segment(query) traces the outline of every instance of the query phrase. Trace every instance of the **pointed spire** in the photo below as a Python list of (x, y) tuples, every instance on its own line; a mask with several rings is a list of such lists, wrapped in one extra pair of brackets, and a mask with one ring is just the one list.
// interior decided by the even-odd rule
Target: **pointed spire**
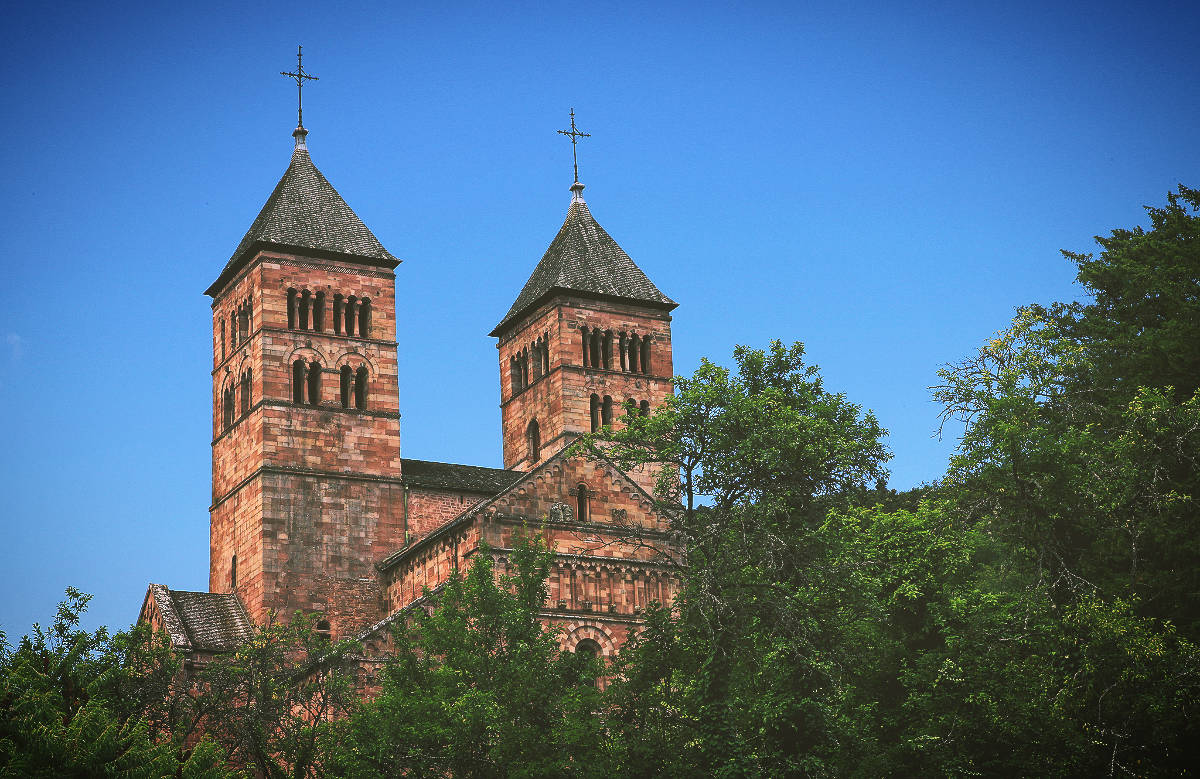
[(572, 197), (565, 221), (508, 312), (489, 335), (497, 336), (524, 314), (559, 292), (566, 292), (593, 299), (626, 301), (653, 308), (669, 311), (679, 305), (662, 293), (607, 232), (596, 222), (582, 196), (584, 185), (576, 181), (571, 187)]
[(312, 162), (305, 142), (308, 131), (301, 127), (294, 130), (295, 144), (290, 164), (218, 278), (204, 293), (213, 296), (262, 248), (271, 248), (297, 254), (344, 259), (368, 265), (393, 269), (401, 262), (387, 251)]

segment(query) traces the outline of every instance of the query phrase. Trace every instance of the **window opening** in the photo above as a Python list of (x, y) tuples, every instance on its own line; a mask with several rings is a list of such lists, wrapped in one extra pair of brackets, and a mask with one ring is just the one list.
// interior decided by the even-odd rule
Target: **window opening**
[(304, 360), (297, 360), (293, 363), (292, 390), (292, 399), (294, 403), (302, 403), (304, 398), (305, 369), (306, 367)]
[(354, 391), (355, 399), (355, 407), (359, 410), (365, 410), (367, 402), (367, 390), (368, 372), (366, 366), (361, 366), (356, 370)]
[(318, 332), (323, 332), (324, 328), (324, 319), (326, 300), (326, 296), (324, 291), (320, 291), (316, 293), (313, 309), (313, 329)]
[(249, 368), (242, 376), (240, 392), (241, 394), (241, 415), (248, 414), (251, 406), (251, 370)]
[(321, 397), (321, 389), (320, 385), (321, 371), (321, 365), (315, 361), (309, 364), (309, 370), (307, 379), (308, 399), (309, 404), (314, 406), (319, 405)]
[(235, 554), (231, 557), (230, 578), (230, 586), (231, 590), (236, 590), (237, 586), (237, 555)]
[(600, 429), (600, 397), (596, 394), (592, 394), (590, 401), (590, 412), (591, 432), (595, 433)]
[(529, 456), (531, 464), (537, 462), (540, 458), (540, 432), (538, 423), (536, 419), (530, 421), (526, 431)]
[(589, 330), (585, 325), (580, 328), (581, 333), (582, 355), (582, 363), (585, 368), (590, 367), (589, 350), (590, 352)]
[(293, 288), (287, 289), (287, 326), (290, 331), (296, 329), (296, 325), (297, 291)]
[(352, 370), (349, 365), (343, 365), (340, 371), (340, 401), (342, 408), (349, 408), (352, 388)]
[(362, 298), (359, 303), (358, 316), (358, 331), (359, 337), (365, 338), (369, 337), (371, 302), (369, 298)]
[(606, 395), (603, 397), (602, 414), (602, 424), (606, 426), (612, 426), (613, 408), (613, 402), (611, 396)]
[(589, 492), (587, 486), (581, 483), (577, 487), (577, 516), (580, 522), (589, 522)]
[(352, 295), (346, 298), (344, 311), (345, 315), (345, 334), (352, 337), (355, 333), (356, 303), (356, 297)]
[(631, 372), (638, 372), (640, 345), (640, 340), (637, 334), (630, 335), (629, 354), (629, 363), (628, 370)]
[(641, 372), (645, 374), (650, 374), (651, 350), (651, 339), (648, 337), (643, 337), (641, 344)]
[(333, 308), (333, 329), (335, 335), (341, 335), (343, 328), (343, 311), (344, 307), (342, 295), (339, 293), (334, 295)]
[(648, 417), (650, 414), (650, 404), (648, 400), (643, 400), (640, 404), (640, 416), (644, 417)]

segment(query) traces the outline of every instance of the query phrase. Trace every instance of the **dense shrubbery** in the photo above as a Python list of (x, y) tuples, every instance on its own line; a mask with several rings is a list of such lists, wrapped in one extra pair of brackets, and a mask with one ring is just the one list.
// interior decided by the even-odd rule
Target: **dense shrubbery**
[[(49, 632), (39, 629), (0, 656), (0, 771), (7, 775), (225, 776), (224, 756), (269, 776), (911, 776), (915, 775), (1182, 776), (1196, 765), (1200, 731), (1200, 392), (1200, 193), (1181, 187), (1163, 209), (1150, 209), (1151, 229), (1118, 230), (1100, 241), (1100, 256), (1069, 254), (1090, 302), (1028, 307), (971, 358), (943, 369), (935, 396), (966, 432), (940, 483), (899, 495), (885, 488), (883, 431), (872, 416), (825, 387), (799, 346), (736, 350), (736, 373), (707, 362), (650, 418), (631, 414), (598, 436), (619, 463), (668, 465), (659, 496), (689, 557), (684, 589), (671, 610), (650, 609), (643, 632), (617, 659), (602, 690), (591, 683), (600, 666), (564, 653), (535, 617), (546, 596), (547, 552), (534, 535), (520, 548), (510, 575), (497, 579), (483, 554), (464, 578), (450, 580), (432, 614), (421, 613), (396, 633), (397, 655), (381, 676), (382, 693), (371, 701), (355, 701), (339, 659), (346, 648), (321, 644), (306, 623), (265, 628), (257, 642), (205, 670), (200, 687), (187, 687), (165, 648), (142, 630), (112, 636), (77, 631), (85, 598), (72, 591)], [(299, 690), (293, 682), (316, 653), (330, 670)], [(188, 749), (188, 734), (200, 724), (210, 736)]]

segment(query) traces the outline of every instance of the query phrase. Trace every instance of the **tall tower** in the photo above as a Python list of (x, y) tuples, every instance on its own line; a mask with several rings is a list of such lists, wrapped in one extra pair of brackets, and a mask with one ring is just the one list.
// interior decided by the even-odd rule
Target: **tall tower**
[(210, 538), (210, 592), (237, 592), (254, 621), (264, 623), (272, 611), (287, 619), (295, 610), (325, 612), (333, 635), (343, 635), (379, 618), (380, 605), (373, 564), (405, 543), (400, 462), (394, 270), (398, 264), (314, 165), (306, 145), (307, 130), (297, 127), (291, 163), (216, 281), (207, 290), (213, 309), (213, 483)]
[[(528, 471), (578, 436), (620, 418), (627, 400), (647, 413), (672, 392), (671, 312), (678, 304), (662, 294), (607, 232), (596, 222), (582, 196), (584, 186), (576, 180), (565, 221), (510, 309), (490, 334), (499, 338), (500, 374), (504, 467)], [(648, 491), (653, 488), (653, 477), (647, 473), (634, 473), (634, 478)]]

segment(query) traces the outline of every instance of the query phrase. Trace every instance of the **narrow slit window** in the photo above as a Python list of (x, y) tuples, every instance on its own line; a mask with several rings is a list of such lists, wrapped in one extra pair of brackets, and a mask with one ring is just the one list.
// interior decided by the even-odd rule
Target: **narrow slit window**
[(321, 374), (321, 365), (315, 361), (309, 364), (309, 370), (307, 379), (308, 399), (309, 404), (314, 406), (319, 405), (321, 398), (321, 388), (320, 384)]
[(318, 332), (323, 332), (324, 326), (326, 299), (325, 291), (318, 291), (315, 296), (315, 300), (313, 308), (313, 329)]
[(364, 298), (359, 302), (358, 313), (358, 333), (359, 337), (365, 338), (369, 337), (370, 327), (371, 302), (369, 298)]
[(366, 366), (361, 366), (356, 370), (354, 391), (355, 397), (355, 407), (359, 410), (365, 410), (367, 403), (367, 394), (368, 372)]
[(226, 327), (223, 317), (220, 321), (220, 330), (219, 334), (220, 346), (219, 345), (220, 360), (224, 360), (226, 352)]
[(287, 289), (287, 327), (290, 331), (296, 329), (297, 292), (294, 288)]
[(352, 388), (352, 370), (349, 365), (343, 365), (340, 371), (340, 401), (342, 408), (350, 408)]
[(341, 335), (343, 330), (343, 315), (344, 305), (342, 295), (339, 293), (334, 295), (333, 308), (333, 329), (335, 335)]
[(251, 406), (251, 371), (248, 369), (242, 376), (240, 391), (241, 397), (241, 415), (248, 414)]
[(588, 328), (585, 326), (580, 328), (581, 332), (582, 354), (582, 363), (585, 368), (591, 365), (589, 357), (590, 345)]
[(541, 444), (539, 424), (536, 419), (529, 422), (526, 433), (530, 464), (536, 463), (540, 458), (540, 450)]
[(577, 517), (580, 522), (589, 522), (589, 492), (587, 487), (582, 483), (577, 486)]
[(600, 429), (600, 397), (596, 394), (592, 394), (590, 401), (590, 412), (591, 432), (595, 433)]
[(629, 372), (639, 372), (639, 367), (640, 337), (636, 334), (632, 334), (630, 338), (629, 351)]
[(347, 297), (345, 304), (345, 334), (352, 337), (355, 333), (355, 321), (357, 313), (356, 298), (352, 295)]
[(230, 576), (230, 590), (237, 590), (237, 564), (238, 562), (236, 553), (231, 557)]
[(651, 339), (648, 337), (643, 337), (641, 345), (641, 372), (645, 374), (650, 374), (651, 356)]
[(302, 330), (309, 330), (311, 326), (310, 320), (311, 292), (305, 288), (301, 293), (299, 307), (299, 328)]
[(612, 426), (613, 404), (612, 397), (607, 395), (603, 397), (602, 414), (602, 422), (604, 426)]
[(297, 360), (293, 363), (292, 380), (292, 399), (294, 403), (302, 403), (304, 399), (304, 392), (306, 365), (303, 360)]

